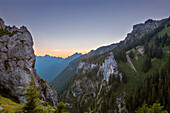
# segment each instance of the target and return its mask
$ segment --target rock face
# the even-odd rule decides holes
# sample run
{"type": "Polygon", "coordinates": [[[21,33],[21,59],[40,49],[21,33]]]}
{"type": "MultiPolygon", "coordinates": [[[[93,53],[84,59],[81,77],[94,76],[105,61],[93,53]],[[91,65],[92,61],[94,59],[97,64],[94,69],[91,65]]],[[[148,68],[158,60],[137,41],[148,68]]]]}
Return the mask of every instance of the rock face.
{"type": "Polygon", "coordinates": [[[103,62],[99,69],[100,72],[104,72],[102,73],[103,75],[104,80],[105,80],[108,84],[109,80],[110,75],[114,75],[113,74],[117,76],[120,76],[120,80],[122,80],[122,76],[120,72],[119,74],[118,67],[118,65],[116,61],[112,52],[109,54],[111,55],[106,58],[104,64],[103,62]]]}
{"type": "Polygon", "coordinates": [[[32,49],[33,43],[32,37],[31,35],[27,28],[23,26],[19,29],[16,27],[5,26],[4,22],[1,18],[0,21],[0,28],[1,32],[0,43],[0,90],[8,90],[10,95],[17,98],[19,102],[23,103],[26,102],[25,96],[24,96],[23,92],[25,91],[24,88],[28,86],[25,84],[29,82],[31,76],[34,76],[34,79],[37,86],[40,86],[39,90],[40,94],[40,98],[45,101],[52,103],[55,107],[57,104],[57,95],[54,89],[47,83],[36,74],[36,70],[34,69],[35,61],[35,57],[33,47],[32,49]]]}
{"type": "Polygon", "coordinates": [[[102,89],[105,87],[107,91],[106,92],[110,91],[112,87],[109,83],[109,81],[114,75],[114,79],[120,78],[120,82],[122,82],[122,74],[119,70],[118,64],[114,57],[113,52],[111,52],[107,54],[105,58],[102,63],[86,62],[84,61],[80,62],[77,68],[77,75],[81,75],[81,77],[75,81],[68,91],[65,97],[66,101],[72,105],[74,106],[75,103],[79,102],[81,105],[88,104],[89,101],[94,100],[94,104],[95,102],[99,111],[101,109],[100,105],[101,106],[103,102],[102,89]]]}
{"type": "Polygon", "coordinates": [[[125,41],[127,41],[133,38],[142,38],[142,36],[143,36],[147,33],[148,33],[158,27],[159,22],[157,21],[155,21],[150,19],[148,20],[144,23],[138,24],[133,26],[133,31],[130,33],[128,33],[126,39],[125,37],[125,41]]]}

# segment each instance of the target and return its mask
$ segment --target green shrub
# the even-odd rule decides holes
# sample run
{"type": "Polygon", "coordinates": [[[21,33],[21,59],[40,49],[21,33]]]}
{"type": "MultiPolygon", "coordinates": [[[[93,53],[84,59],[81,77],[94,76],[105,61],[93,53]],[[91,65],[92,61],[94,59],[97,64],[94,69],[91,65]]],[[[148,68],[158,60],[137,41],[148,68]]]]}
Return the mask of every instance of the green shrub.
{"type": "Polygon", "coordinates": [[[165,110],[163,110],[163,106],[160,106],[160,103],[155,103],[150,107],[148,107],[147,104],[143,104],[142,107],[140,107],[134,112],[139,113],[169,113],[165,110]]]}

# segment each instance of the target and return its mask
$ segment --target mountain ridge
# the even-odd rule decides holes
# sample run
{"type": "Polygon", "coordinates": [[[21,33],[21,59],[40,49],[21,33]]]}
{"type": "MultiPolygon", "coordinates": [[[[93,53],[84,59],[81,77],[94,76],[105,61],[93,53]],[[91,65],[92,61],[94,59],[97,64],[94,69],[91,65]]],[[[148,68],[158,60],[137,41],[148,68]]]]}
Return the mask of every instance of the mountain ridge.
{"type": "Polygon", "coordinates": [[[38,74],[38,75],[48,82],[51,80],[64,70],[71,61],[83,55],[81,53],[77,53],[77,52],[73,54],[74,55],[69,56],[66,58],[52,56],[48,55],[42,56],[36,56],[35,68],[38,74]]]}
{"type": "MultiPolygon", "coordinates": [[[[75,76],[74,73],[75,72],[77,71],[78,63],[80,63],[82,59],[86,59],[92,56],[104,54],[104,49],[106,53],[108,51],[109,51],[117,46],[118,45],[114,43],[112,44],[107,46],[103,46],[98,48],[95,50],[90,51],[88,54],[85,54],[78,58],[70,62],[70,64],[56,77],[52,80],[51,79],[50,83],[58,92],[58,89],[61,90],[63,89],[61,88],[66,82],[67,81],[72,77],[70,76],[75,76]],[[62,73],[64,73],[63,75],[62,77],[62,73]],[[72,66],[73,64],[73,68],[72,66]]],[[[68,85],[69,84],[65,85],[68,86],[68,85]]]]}
{"type": "MultiPolygon", "coordinates": [[[[136,109],[134,106],[135,101],[137,101],[136,96],[133,97],[128,100],[130,93],[134,94],[134,86],[138,86],[143,84],[144,78],[150,76],[146,74],[153,74],[154,76],[153,70],[157,68],[160,70],[165,65],[168,60],[168,56],[167,51],[169,51],[169,34],[168,34],[167,38],[163,39],[165,34],[159,32],[166,31],[170,34],[169,28],[170,18],[166,18],[159,21],[148,20],[144,23],[135,25],[131,33],[128,34],[126,38],[115,46],[112,50],[103,52],[102,54],[90,55],[83,56],[71,62],[69,66],[57,77],[50,83],[58,92],[60,99],[64,101],[69,103],[71,112],[85,112],[90,108],[95,110],[95,112],[126,112],[124,113],[132,112],[136,109]],[[147,42],[151,47],[152,51],[154,51],[153,47],[150,45],[152,44],[157,47],[159,47],[159,53],[161,53],[161,47],[163,50],[163,60],[159,60],[162,58],[159,55],[155,58],[149,58],[151,59],[150,63],[154,63],[153,67],[147,67],[150,68],[149,72],[145,72],[141,71],[146,67],[141,65],[147,64],[145,62],[149,63],[147,56],[149,54],[150,56],[151,52],[146,54],[146,47],[148,50],[147,42]],[[126,55],[130,56],[131,62],[137,70],[135,72],[131,65],[127,62],[126,55]],[[160,62],[162,66],[158,67],[155,63],[160,62]],[[61,84],[62,79],[66,79],[67,78],[66,82],[61,84]],[[144,51],[144,53],[140,51],[140,53],[138,49],[142,50],[141,47],[144,51]],[[156,36],[162,34],[157,40],[156,36]],[[161,43],[163,44],[157,44],[162,42],[160,40],[166,40],[161,43]],[[165,46],[164,43],[168,43],[165,46]],[[142,60],[146,58],[148,60],[142,60]],[[61,86],[58,86],[58,82],[61,86]],[[129,54],[132,53],[133,55],[129,54]]],[[[143,100],[137,105],[141,105],[144,100],[143,100]]],[[[140,87],[136,92],[139,92],[140,87]]],[[[136,93],[137,96],[141,94],[136,93]]],[[[168,104],[162,104],[165,106],[168,104]]],[[[154,55],[158,54],[155,52],[154,55]]]]}
{"type": "MultiPolygon", "coordinates": [[[[142,23],[134,25],[133,27],[134,31],[133,29],[132,32],[127,34],[127,37],[126,35],[125,40],[121,41],[120,42],[115,44],[116,43],[110,44],[112,45],[104,46],[100,47],[95,50],[91,50],[87,55],[86,53],[82,59],[86,59],[85,57],[89,58],[90,57],[97,55],[95,54],[100,55],[106,53],[110,51],[115,48],[121,48],[122,45],[127,43],[128,41],[132,43],[136,43],[134,42],[133,42],[135,38],[136,37],[138,36],[138,32],[137,31],[136,33],[137,29],[142,30],[142,31],[147,33],[152,30],[154,30],[152,29],[157,27],[155,27],[156,25],[155,23],[158,22],[153,20],[151,21],[151,19],[147,19],[149,20],[145,21],[145,23],[142,23]],[[111,49],[105,50],[105,48],[110,48],[111,46],[111,49]],[[146,28],[144,29],[143,30],[143,26],[146,26],[146,28]],[[149,27],[148,25],[154,26],[154,27],[149,27]],[[154,23],[153,25],[151,22],[154,22],[154,23]],[[145,32],[144,30],[146,29],[147,27],[147,29],[145,32]],[[113,49],[112,47],[113,45],[113,49]]],[[[62,80],[57,77],[56,78],[49,83],[57,90],[60,86],[53,85],[56,83],[55,80],[56,79],[57,82],[57,79],[62,80]]],[[[67,70],[63,71],[64,74],[65,72],[67,70]]],[[[62,75],[62,73],[59,74],[62,75]]],[[[143,35],[142,33],[142,35],[141,38],[143,35]]],[[[139,34],[140,36],[140,33],[139,34]]],[[[80,61],[79,62],[80,64],[80,61]]]]}

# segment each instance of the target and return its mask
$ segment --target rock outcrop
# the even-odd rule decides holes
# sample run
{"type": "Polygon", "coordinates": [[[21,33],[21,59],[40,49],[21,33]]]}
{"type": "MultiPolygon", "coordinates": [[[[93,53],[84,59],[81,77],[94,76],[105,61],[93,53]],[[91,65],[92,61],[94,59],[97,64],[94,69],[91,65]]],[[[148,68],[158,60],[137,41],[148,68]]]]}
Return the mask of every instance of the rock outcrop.
{"type": "Polygon", "coordinates": [[[8,90],[10,95],[17,98],[19,102],[23,103],[27,101],[26,100],[25,97],[23,93],[25,90],[26,85],[30,80],[31,76],[34,76],[35,83],[38,87],[39,85],[40,98],[45,101],[52,103],[55,107],[57,104],[57,94],[55,90],[45,81],[39,77],[36,73],[36,70],[34,69],[35,61],[35,57],[33,48],[33,42],[32,37],[30,33],[27,29],[26,27],[22,26],[22,27],[18,29],[17,27],[13,26],[14,27],[6,26],[3,21],[4,20],[0,19],[0,90],[3,91],[8,90]]]}
{"type": "Polygon", "coordinates": [[[133,29],[131,33],[128,33],[126,39],[125,37],[125,41],[127,41],[134,38],[139,38],[139,39],[143,37],[145,34],[150,32],[151,31],[152,31],[159,26],[159,21],[156,21],[149,19],[144,23],[138,24],[133,26],[133,29]]]}
{"type": "MultiPolygon", "coordinates": [[[[79,102],[81,105],[88,104],[89,101],[94,100],[95,104],[101,106],[103,102],[102,89],[106,88],[106,92],[108,92],[110,91],[112,87],[109,83],[109,80],[114,78],[115,80],[119,78],[121,83],[122,81],[122,74],[119,70],[118,64],[114,57],[113,52],[109,52],[111,53],[108,53],[103,61],[104,62],[99,63],[89,62],[84,61],[80,62],[77,68],[77,72],[76,70],[77,75],[82,76],[78,78],[80,79],[75,80],[75,81],[70,88],[67,93],[65,97],[66,100],[71,106],[79,102]]],[[[98,111],[99,110],[102,108],[98,107],[98,111]]]]}

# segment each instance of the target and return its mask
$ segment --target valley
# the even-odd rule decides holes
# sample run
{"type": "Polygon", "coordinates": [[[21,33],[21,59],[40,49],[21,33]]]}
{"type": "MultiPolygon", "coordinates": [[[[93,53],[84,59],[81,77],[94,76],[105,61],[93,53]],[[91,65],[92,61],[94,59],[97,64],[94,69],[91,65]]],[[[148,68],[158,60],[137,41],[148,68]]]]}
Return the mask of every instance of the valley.
{"type": "MultiPolygon", "coordinates": [[[[96,54],[92,56],[88,57],[84,56],[82,59],[78,59],[70,63],[68,67],[58,76],[50,84],[55,88],[59,95],[59,98],[63,101],[69,103],[71,112],[81,112],[88,111],[89,107],[96,112],[127,112],[128,102],[128,98],[134,98],[129,95],[134,95],[138,87],[142,87],[143,82],[150,76],[155,76],[156,71],[161,72],[161,70],[167,67],[167,74],[169,75],[168,67],[166,66],[169,61],[170,56],[168,52],[170,48],[169,43],[169,37],[170,29],[166,23],[169,23],[169,18],[164,20],[159,21],[149,20],[143,24],[135,25],[132,33],[128,34],[124,41],[117,44],[113,49],[102,54],[96,54]],[[154,50],[147,50],[152,52],[150,53],[145,53],[147,48],[159,46],[163,51],[159,53],[153,53],[154,50]],[[59,87],[58,83],[56,88],[56,84],[59,79],[61,83],[61,81],[63,76],[68,77],[68,80],[60,86],[59,87]],[[147,60],[150,54],[153,54],[150,59],[151,66],[147,67],[148,64],[144,65],[146,58],[147,60]],[[164,45],[163,38],[168,33],[167,44],[164,45]],[[74,71],[69,69],[74,66],[74,71]],[[145,67],[148,69],[145,72],[145,67]],[[146,49],[146,44],[148,45],[146,49]],[[159,39],[159,42],[156,41],[159,39]],[[142,29],[148,29],[146,30],[142,29]],[[69,74],[66,73],[69,72],[69,74]]],[[[151,103],[156,102],[156,100],[150,100],[147,104],[151,103]]],[[[137,107],[143,104],[144,100],[141,100],[140,105],[139,102],[137,107]]],[[[165,103],[164,107],[168,105],[169,101],[165,103]]],[[[167,86],[165,91],[170,91],[167,86]]],[[[166,84],[168,84],[170,80],[166,80],[166,84]]],[[[136,108],[132,108],[132,112],[136,108]]],[[[168,96],[165,100],[169,98],[168,96]]],[[[154,51],[158,52],[158,50],[154,51]]],[[[165,109],[169,109],[168,107],[165,109]]]]}
{"type": "Polygon", "coordinates": [[[163,110],[165,113],[170,111],[170,78],[169,80],[170,72],[170,17],[160,20],[154,20],[150,19],[140,24],[134,25],[132,32],[127,34],[126,38],[118,43],[114,43],[110,45],[101,47],[84,55],[77,53],[65,59],[59,57],[43,56],[35,56],[33,48],[33,40],[31,34],[25,26],[19,28],[15,27],[6,26],[3,20],[0,18],[0,66],[0,110],[2,113],[25,112],[36,113],[40,112],[45,113],[61,113],[65,112],[76,113],[92,112],[99,113],[140,113],[140,108],[146,104],[150,106],[157,104],[163,105],[163,110]],[[33,106],[34,109],[30,108],[33,106]]]}
{"type": "Polygon", "coordinates": [[[48,82],[49,82],[53,79],[59,74],[67,67],[70,62],[77,58],[81,56],[83,54],[78,53],[76,53],[72,55],[64,59],[65,58],[57,57],[53,57],[48,55],[42,56],[36,56],[35,68],[37,72],[38,75],[42,78],[48,82]]]}

